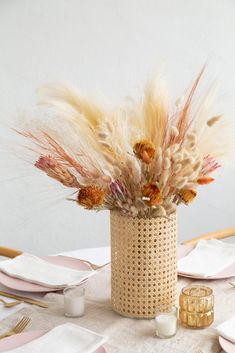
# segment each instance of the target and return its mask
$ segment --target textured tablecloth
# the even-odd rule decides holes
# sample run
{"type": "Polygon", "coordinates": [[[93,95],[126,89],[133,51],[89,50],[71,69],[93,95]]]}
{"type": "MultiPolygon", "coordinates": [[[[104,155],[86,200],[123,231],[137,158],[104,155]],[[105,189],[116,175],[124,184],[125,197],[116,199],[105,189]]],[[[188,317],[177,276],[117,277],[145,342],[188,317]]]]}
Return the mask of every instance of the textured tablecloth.
{"type": "Polygon", "coordinates": [[[53,293],[47,294],[44,299],[49,303],[49,309],[44,309],[33,306],[32,307],[24,308],[0,322],[0,333],[11,327],[22,315],[26,315],[30,316],[32,320],[31,324],[27,327],[27,331],[43,329],[50,329],[58,325],[69,321],[110,337],[105,346],[107,353],[196,353],[200,351],[204,353],[222,353],[214,327],[235,314],[235,289],[229,286],[226,280],[208,281],[196,281],[180,278],[178,284],[178,290],[185,286],[196,282],[205,284],[213,288],[215,296],[215,323],[210,327],[203,330],[197,330],[187,329],[180,327],[175,337],[166,340],[158,339],[155,335],[154,320],[138,320],[125,318],[120,316],[112,311],[110,303],[110,270],[108,266],[102,269],[85,284],[86,292],[86,314],[81,318],[67,319],[63,314],[63,296],[59,294],[53,293]]]}

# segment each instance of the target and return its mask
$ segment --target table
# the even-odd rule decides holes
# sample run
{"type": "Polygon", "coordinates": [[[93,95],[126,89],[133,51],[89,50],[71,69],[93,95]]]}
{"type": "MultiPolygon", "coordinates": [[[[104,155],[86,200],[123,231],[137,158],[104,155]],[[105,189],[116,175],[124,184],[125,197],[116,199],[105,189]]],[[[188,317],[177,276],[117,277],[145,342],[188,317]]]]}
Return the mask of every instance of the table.
{"type": "MultiPolygon", "coordinates": [[[[136,320],[123,318],[111,311],[109,300],[110,296],[110,277],[109,268],[105,267],[89,280],[86,285],[86,294],[88,310],[86,315],[75,322],[82,326],[87,327],[110,337],[107,347],[107,353],[135,353],[139,352],[164,353],[196,353],[200,349],[205,353],[223,353],[219,347],[217,337],[215,330],[215,326],[231,316],[231,312],[235,312],[235,300],[231,299],[234,294],[234,290],[228,286],[227,281],[210,281],[209,286],[213,288],[217,301],[215,309],[216,317],[215,323],[209,328],[204,330],[188,330],[181,327],[175,337],[170,340],[158,340],[154,335],[154,326],[152,320],[136,320]],[[94,288],[97,288],[97,295],[94,296],[94,288]],[[105,313],[105,320],[102,320],[102,313],[105,313]]],[[[45,299],[51,303],[51,308],[48,312],[40,308],[34,313],[29,311],[33,309],[25,303],[12,309],[0,309],[0,319],[7,318],[8,315],[22,310],[31,315],[42,315],[42,328],[50,328],[63,322],[63,309],[60,295],[52,293],[46,295],[45,299]],[[62,315],[54,315],[59,312],[62,315]]],[[[73,257],[86,259],[92,262],[101,264],[109,261],[110,248],[104,248],[86,249],[63,253],[65,255],[73,257]]],[[[184,286],[193,283],[193,279],[179,278],[178,291],[184,286]]],[[[24,293],[33,297],[41,297],[41,294],[24,293]]],[[[0,285],[3,290],[9,290],[0,285]]],[[[199,282],[205,284],[205,281],[199,282]]],[[[36,329],[32,327],[29,329],[36,329]]]]}

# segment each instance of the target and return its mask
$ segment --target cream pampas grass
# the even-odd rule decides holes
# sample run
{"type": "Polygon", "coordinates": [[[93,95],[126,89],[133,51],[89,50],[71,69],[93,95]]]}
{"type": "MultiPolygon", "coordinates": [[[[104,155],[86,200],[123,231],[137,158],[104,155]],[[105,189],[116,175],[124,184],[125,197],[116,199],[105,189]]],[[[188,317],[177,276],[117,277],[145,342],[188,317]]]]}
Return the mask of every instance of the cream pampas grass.
{"type": "Polygon", "coordinates": [[[157,79],[148,83],[142,99],[137,102],[128,103],[114,109],[103,107],[81,94],[77,89],[63,85],[48,85],[39,90],[41,104],[49,110],[51,118],[50,124],[42,120],[38,128],[36,123],[29,129],[17,130],[30,141],[29,150],[35,154],[35,167],[66,186],[74,189],[75,195],[74,201],[88,209],[100,210],[104,209],[117,210],[132,217],[169,216],[180,203],[189,204],[197,197],[197,187],[211,183],[216,179],[211,174],[221,166],[222,159],[231,152],[234,140],[231,129],[221,114],[212,114],[210,95],[203,91],[199,99],[197,92],[205,69],[204,67],[196,78],[189,92],[180,98],[174,107],[170,105],[170,98],[163,84],[157,79]]]}
{"type": "Polygon", "coordinates": [[[168,100],[168,94],[163,86],[160,82],[156,81],[151,81],[147,86],[145,92],[143,104],[143,115],[142,117],[145,128],[145,137],[146,137],[155,144],[156,147],[160,147],[164,145],[166,135],[168,126],[169,113],[168,100]]]}

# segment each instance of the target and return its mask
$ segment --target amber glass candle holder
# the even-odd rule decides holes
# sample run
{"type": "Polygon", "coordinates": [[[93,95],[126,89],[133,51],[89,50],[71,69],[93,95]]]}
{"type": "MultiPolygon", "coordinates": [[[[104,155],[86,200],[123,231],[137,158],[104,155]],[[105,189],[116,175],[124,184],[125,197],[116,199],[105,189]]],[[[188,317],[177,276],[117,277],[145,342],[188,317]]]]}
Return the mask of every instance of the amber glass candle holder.
{"type": "Polygon", "coordinates": [[[208,287],[197,285],[191,286],[183,288],[180,295],[179,300],[179,305],[180,307],[179,312],[179,316],[181,324],[186,327],[193,328],[203,328],[207,327],[211,325],[214,319],[214,298],[212,289],[208,287]]]}

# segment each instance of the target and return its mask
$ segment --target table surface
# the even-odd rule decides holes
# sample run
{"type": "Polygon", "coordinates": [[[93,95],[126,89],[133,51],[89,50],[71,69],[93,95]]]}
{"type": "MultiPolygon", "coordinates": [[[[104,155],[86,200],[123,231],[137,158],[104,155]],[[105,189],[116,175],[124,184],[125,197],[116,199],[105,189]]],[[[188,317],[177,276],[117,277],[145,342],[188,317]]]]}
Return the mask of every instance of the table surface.
{"type": "MultiPolygon", "coordinates": [[[[81,249],[77,250],[58,254],[55,255],[62,255],[69,256],[75,258],[81,259],[85,259],[97,264],[101,265],[110,261],[110,247],[102,247],[100,248],[81,249]]],[[[0,307],[0,320],[1,320],[14,313],[24,308],[30,307],[26,304],[21,304],[13,308],[6,308],[0,307]]],[[[212,288],[219,293],[222,291],[224,292],[227,288],[226,287],[227,283],[224,281],[214,281],[216,288],[212,288]],[[217,286],[216,283],[220,283],[222,284],[217,286]],[[223,282],[226,285],[222,285],[223,282]]],[[[22,295],[26,295],[37,298],[41,298],[44,294],[34,293],[22,293],[22,295]]],[[[14,293],[14,291],[7,288],[0,284],[0,290],[3,290],[14,293]]],[[[189,279],[180,279],[180,282],[182,282],[182,287],[189,279]]],[[[201,330],[193,332],[197,335],[201,330]]],[[[216,351],[215,353],[223,353],[222,349],[220,352],[216,351]]],[[[4,300],[10,301],[12,300],[4,298],[4,300]]],[[[226,304],[221,302],[221,306],[226,304]]],[[[227,319],[226,314],[224,319],[227,319]]],[[[173,353],[172,351],[168,353],[173,353]]],[[[218,311],[222,312],[221,310],[218,311]]],[[[190,342],[187,343],[190,344],[190,342]]]]}

